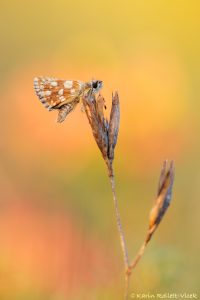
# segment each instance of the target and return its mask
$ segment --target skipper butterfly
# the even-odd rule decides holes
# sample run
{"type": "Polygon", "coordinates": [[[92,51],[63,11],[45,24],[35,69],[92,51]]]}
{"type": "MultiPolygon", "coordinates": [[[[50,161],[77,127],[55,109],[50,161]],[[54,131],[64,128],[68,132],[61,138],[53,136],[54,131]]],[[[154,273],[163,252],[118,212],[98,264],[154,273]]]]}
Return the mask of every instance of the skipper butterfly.
{"type": "Polygon", "coordinates": [[[97,93],[101,89],[103,85],[102,81],[98,80],[92,80],[85,83],[80,81],[72,80],[63,80],[51,77],[35,77],[34,80],[34,87],[36,94],[41,102],[49,111],[57,109],[58,111],[58,115],[57,122],[59,123],[63,122],[69,113],[74,110],[76,106],[80,101],[85,92],[91,90],[92,93],[97,93]]]}

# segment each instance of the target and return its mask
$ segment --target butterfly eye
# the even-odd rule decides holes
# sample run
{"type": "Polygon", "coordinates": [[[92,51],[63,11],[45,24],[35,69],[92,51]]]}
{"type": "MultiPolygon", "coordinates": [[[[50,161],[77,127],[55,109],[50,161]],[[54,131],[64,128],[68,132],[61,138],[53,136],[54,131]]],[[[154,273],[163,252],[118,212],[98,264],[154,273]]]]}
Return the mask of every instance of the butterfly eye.
{"type": "Polygon", "coordinates": [[[98,86],[98,81],[94,81],[92,84],[92,86],[95,90],[98,86]]]}

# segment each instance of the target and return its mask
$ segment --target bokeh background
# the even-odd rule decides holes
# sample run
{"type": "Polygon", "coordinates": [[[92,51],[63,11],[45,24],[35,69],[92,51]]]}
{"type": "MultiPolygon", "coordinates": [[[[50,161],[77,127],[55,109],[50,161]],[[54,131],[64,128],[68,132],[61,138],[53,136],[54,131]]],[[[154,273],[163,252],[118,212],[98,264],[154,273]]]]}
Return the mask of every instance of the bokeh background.
{"type": "Polygon", "coordinates": [[[0,94],[1,100],[0,121],[0,299],[11,300],[116,299],[122,299],[123,289],[123,261],[116,226],[110,188],[104,163],[92,136],[86,117],[79,107],[60,125],[55,123],[57,112],[47,112],[38,100],[33,91],[33,77],[43,75],[87,81],[93,78],[104,80],[103,92],[109,111],[112,91],[119,90],[121,105],[121,125],[114,166],[116,174],[117,193],[130,256],[133,257],[144,238],[148,222],[148,214],[154,200],[160,168],[163,160],[167,158],[175,160],[176,172],[173,200],[172,204],[140,263],[137,267],[131,280],[130,292],[153,293],[162,292],[177,293],[181,292],[194,293],[199,292],[199,261],[200,241],[199,237],[200,183],[200,95],[199,91],[200,67],[200,6],[199,1],[144,0],[106,1],[86,0],[30,1],[1,1],[0,20],[0,94]]]}

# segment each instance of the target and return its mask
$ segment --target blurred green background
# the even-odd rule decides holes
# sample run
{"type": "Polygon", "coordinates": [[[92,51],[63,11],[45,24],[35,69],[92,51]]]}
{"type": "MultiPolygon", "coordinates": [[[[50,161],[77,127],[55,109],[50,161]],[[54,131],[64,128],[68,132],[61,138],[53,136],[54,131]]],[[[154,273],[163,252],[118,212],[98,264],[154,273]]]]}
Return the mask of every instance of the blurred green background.
{"type": "Polygon", "coordinates": [[[112,91],[119,90],[121,104],[121,125],[114,163],[119,204],[131,259],[144,239],[148,221],[148,215],[155,196],[160,169],[163,159],[175,159],[176,175],[172,204],[140,263],[135,270],[131,280],[130,292],[157,293],[199,292],[199,261],[200,241],[199,237],[200,183],[200,95],[199,91],[200,67],[200,6],[199,1],[132,0],[118,1],[80,1],[37,1],[14,1],[1,1],[0,20],[0,87],[1,91],[0,130],[0,269],[0,299],[11,300],[31,299],[35,300],[92,299],[122,299],[123,289],[123,261],[116,226],[110,188],[105,167],[99,151],[94,141],[85,115],[78,107],[62,125],[56,124],[56,113],[46,111],[33,92],[33,77],[42,75],[87,81],[93,78],[104,80],[103,92],[109,111],[112,91]]]}

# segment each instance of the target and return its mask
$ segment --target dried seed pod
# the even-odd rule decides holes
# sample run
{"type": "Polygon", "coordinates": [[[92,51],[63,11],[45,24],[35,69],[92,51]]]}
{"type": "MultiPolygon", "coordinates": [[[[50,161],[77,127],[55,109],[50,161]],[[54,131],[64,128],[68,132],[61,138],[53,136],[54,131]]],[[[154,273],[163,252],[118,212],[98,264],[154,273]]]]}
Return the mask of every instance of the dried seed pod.
{"type": "Polygon", "coordinates": [[[119,97],[117,92],[116,91],[114,95],[112,95],[112,106],[110,115],[110,119],[108,133],[109,146],[108,153],[108,158],[111,160],[115,159],[114,158],[114,151],[117,141],[119,128],[120,116],[120,110],[119,101],[119,97]]]}
{"type": "Polygon", "coordinates": [[[127,269],[127,273],[130,274],[131,270],[133,270],[136,266],[140,260],[143,255],[147,245],[149,242],[152,236],[162,219],[170,203],[172,195],[172,190],[174,178],[174,165],[172,160],[170,164],[166,161],[165,161],[161,170],[160,178],[159,180],[157,197],[154,205],[150,213],[149,222],[149,226],[146,237],[136,256],[130,265],[127,269]]]}
{"type": "Polygon", "coordinates": [[[174,178],[174,165],[172,160],[170,164],[166,161],[164,161],[160,176],[158,188],[158,192],[155,204],[152,209],[150,213],[149,220],[149,235],[148,239],[150,239],[152,234],[154,232],[161,221],[170,203],[172,195],[172,189],[174,178]]]}
{"type": "Polygon", "coordinates": [[[117,141],[118,134],[119,128],[120,115],[119,102],[119,97],[117,91],[112,97],[112,106],[110,116],[110,121],[107,120],[104,115],[105,101],[103,96],[99,95],[96,100],[94,93],[90,91],[85,95],[83,97],[83,103],[85,110],[87,116],[92,129],[93,135],[98,146],[102,153],[104,159],[108,168],[109,177],[113,177],[113,169],[112,165],[114,157],[114,151],[117,141]]]}
{"type": "Polygon", "coordinates": [[[102,106],[100,105],[100,101],[104,101],[103,97],[99,95],[98,99],[99,97],[98,104],[95,97],[93,93],[89,92],[87,94],[83,96],[83,103],[85,110],[87,116],[92,129],[93,135],[97,144],[99,148],[102,153],[104,159],[107,160],[108,146],[108,142],[107,123],[104,117],[103,112],[102,106]]]}

